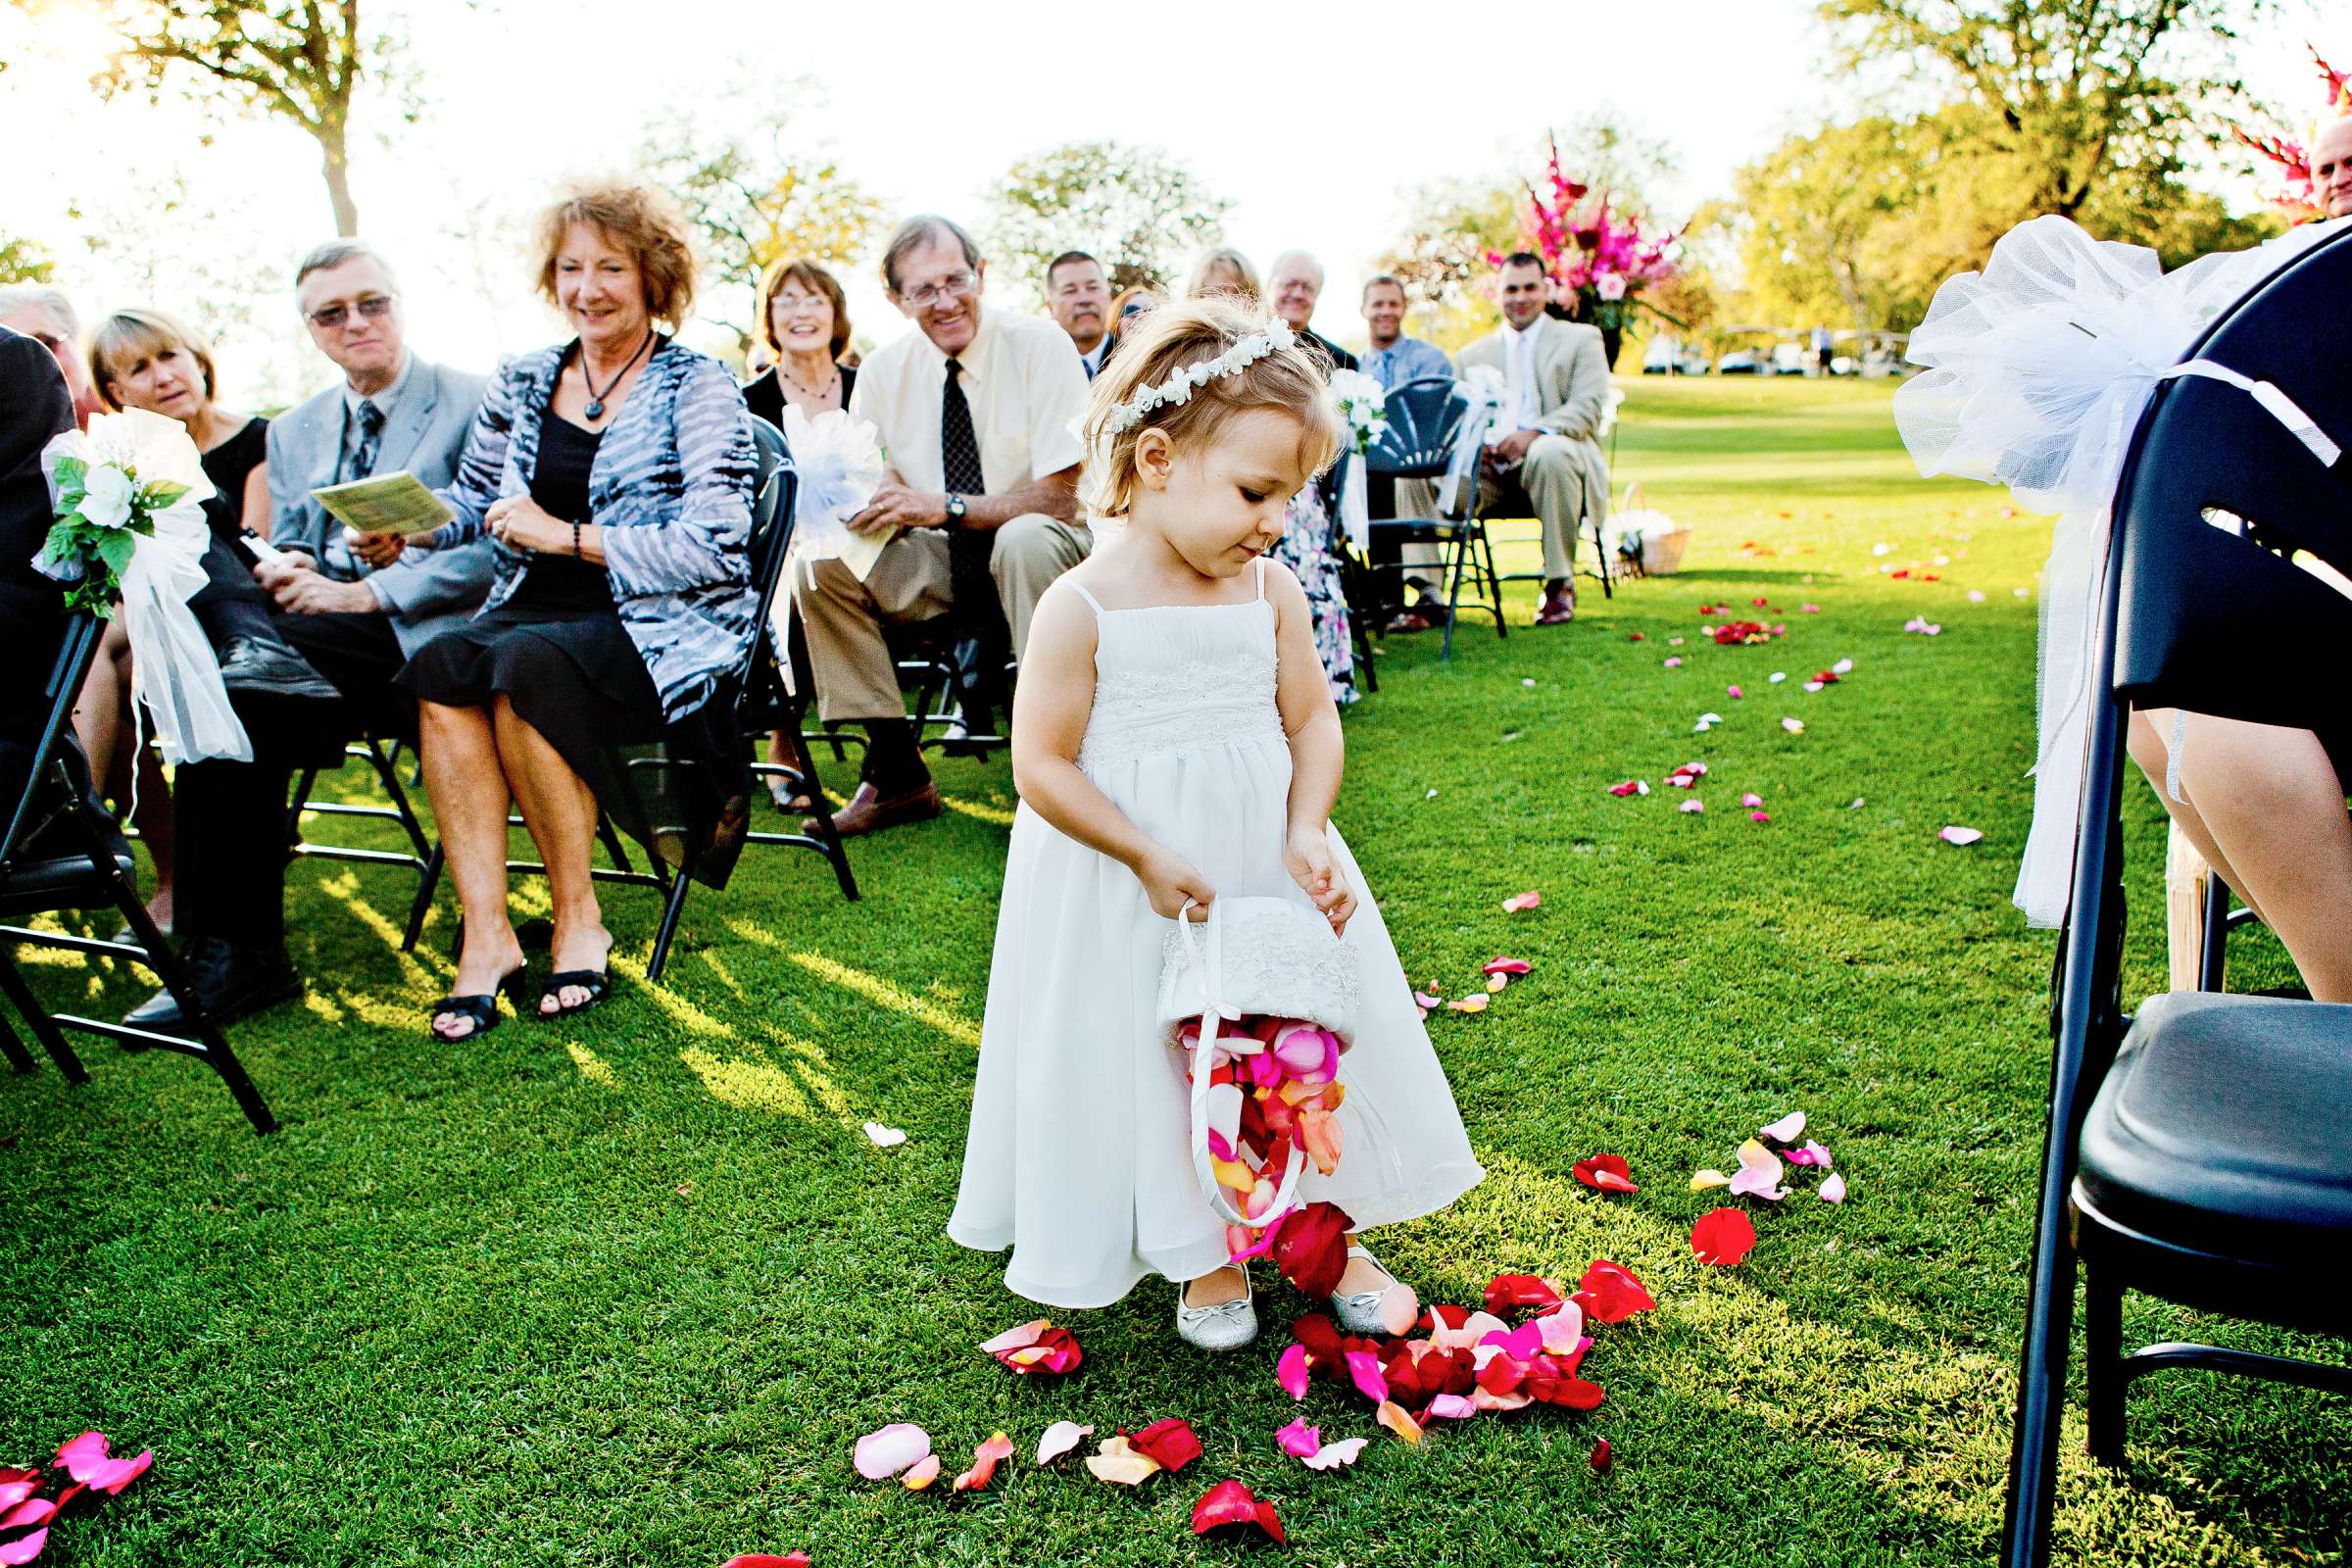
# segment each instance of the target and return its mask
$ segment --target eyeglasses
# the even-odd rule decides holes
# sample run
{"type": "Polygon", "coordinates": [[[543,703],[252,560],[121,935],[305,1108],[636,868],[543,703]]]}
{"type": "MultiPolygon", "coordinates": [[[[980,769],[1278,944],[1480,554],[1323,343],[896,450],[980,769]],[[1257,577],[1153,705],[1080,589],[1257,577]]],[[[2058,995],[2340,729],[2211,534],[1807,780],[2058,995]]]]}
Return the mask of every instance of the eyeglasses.
{"type": "Polygon", "coordinates": [[[338,302],[308,313],[306,318],[313,327],[321,330],[332,330],[343,326],[349,318],[351,309],[355,308],[362,318],[372,321],[382,319],[393,308],[395,296],[384,294],[373,294],[361,297],[352,308],[338,302]]]}
{"type": "Polygon", "coordinates": [[[973,272],[960,270],[948,274],[937,282],[908,291],[900,297],[907,304],[918,310],[926,309],[952,298],[964,296],[971,291],[977,280],[973,272]]]}
{"type": "Polygon", "coordinates": [[[807,296],[791,293],[779,293],[771,299],[771,310],[788,314],[807,309],[821,307],[830,308],[830,300],[822,295],[807,296]]]}

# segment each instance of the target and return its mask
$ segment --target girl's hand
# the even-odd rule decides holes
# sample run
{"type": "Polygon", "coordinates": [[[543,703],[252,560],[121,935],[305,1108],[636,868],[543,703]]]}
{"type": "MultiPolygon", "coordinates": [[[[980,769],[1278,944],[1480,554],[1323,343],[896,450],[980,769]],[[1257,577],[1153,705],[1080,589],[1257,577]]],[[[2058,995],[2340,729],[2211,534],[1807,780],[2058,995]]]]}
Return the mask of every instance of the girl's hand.
{"type": "Polygon", "coordinates": [[[1153,913],[1170,920],[1182,915],[1188,899],[1200,906],[1191,917],[1197,920],[1206,919],[1206,908],[1217,897],[1212,886],[1190,862],[1168,851],[1157,847],[1136,866],[1136,874],[1147,892],[1153,913]]]}
{"type": "Polygon", "coordinates": [[[1330,922],[1335,935],[1343,934],[1357,906],[1353,892],[1335,865],[1322,828],[1294,828],[1285,843],[1285,868],[1330,922]]]}

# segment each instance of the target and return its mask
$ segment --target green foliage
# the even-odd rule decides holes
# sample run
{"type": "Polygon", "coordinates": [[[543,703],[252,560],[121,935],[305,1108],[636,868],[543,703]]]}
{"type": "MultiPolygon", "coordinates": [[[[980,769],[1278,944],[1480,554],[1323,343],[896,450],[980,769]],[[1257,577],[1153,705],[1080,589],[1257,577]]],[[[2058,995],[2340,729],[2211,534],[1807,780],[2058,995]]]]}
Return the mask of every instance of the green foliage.
{"type": "Polygon", "coordinates": [[[167,82],[176,81],[195,93],[296,125],[318,143],[338,235],[358,233],[357,208],[349,186],[348,150],[354,97],[363,75],[393,70],[403,48],[397,30],[363,34],[359,0],[90,0],[122,44],[94,82],[105,93],[136,89],[157,100],[167,82]]]}
{"type": "MultiPolygon", "coordinates": [[[[1684,575],[1584,592],[1575,626],[1530,632],[1531,589],[1515,584],[1511,637],[1391,638],[1378,694],[1348,716],[1348,774],[1337,812],[1411,976],[1464,995],[1497,953],[1534,963],[1481,1017],[1441,1012],[1429,1026],[1489,1180],[1446,1212],[1370,1239],[1425,1301],[1471,1301],[1495,1270],[1576,1275],[1596,1255],[1628,1264],[1659,1297],[1659,1311],[1598,1332],[1583,1371],[1608,1391],[1598,1411],[1479,1416],[1407,1450],[1328,1384],[1293,1406],[1271,1377],[1300,1297],[1261,1287],[1265,1339],[1225,1357],[1177,1346],[1164,1284],[1071,1316],[1087,1364],[1062,1383],[1011,1377],[973,1346],[1043,1311],[1001,1289],[1002,1260],[948,1242],[1014,794],[1006,760],[942,762],[946,816],[853,844],[864,900],[846,904],[814,857],[752,847],[723,894],[696,887],[663,983],[642,980],[658,897],[601,888],[616,938],[613,1000],[577,1021],[507,1024],[458,1050],[424,1040],[426,1008],[449,988],[447,891],[414,956],[397,950],[407,872],[302,858],[289,874],[288,937],[307,996],[234,1026],[232,1042],[285,1125],[256,1140],[200,1061],[85,1046],[86,1085],[44,1069],[0,1083],[0,1137],[17,1223],[0,1255],[0,1453],[17,1463],[88,1427],[159,1455],[154,1474],[51,1542],[74,1568],[416,1563],[452,1568],[617,1568],[808,1547],[818,1565],[1230,1565],[1973,1568],[1995,1558],[2048,1075],[2049,934],[2028,931],[2006,902],[2029,814],[2034,605],[2048,522],[2003,516],[1996,491],[1913,474],[1877,383],[1634,382],[1616,472],[1695,531],[1684,575]],[[1686,1236],[1716,1200],[1684,1187],[1764,1120],[1801,1106],[1853,1187],[1842,1207],[1799,1196],[1755,1218],[1762,1242],[1738,1269],[1696,1266],[1686,1236]],[[1193,1423],[1209,1458],[1132,1492],[1027,1459],[1051,1420],[1132,1430],[1167,1414],[1193,1423]],[[856,1437],[896,1419],[924,1424],[953,1472],[998,1428],[1021,1450],[978,1495],[859,1483],[848,1463],[856,1437]],[[1292,1554],[1192,1537],[1191,1502],[1226,1475],[1278,1502],[1292,1554]],[[1699,605],[1818,602],[1768,649],[1699,645],[1699,605]],[[1272,1447],[1292,1414],[1374,1443],[1352,1470],[1315,1476],[1272,1447]],[[1705,758],[1705,815],[1603,791],[1705,758]],[[1570,1162],[1603,1149],[1629,1157],[1642,1193],[1606,1199],[1576,1184],[1570,1162]],[[1764,682],[1845,658],[1855,671],[1818,696],[1764,682]],[[1874,542],[1904,563],[1950,554],[1939,583],[1881,575],[1874,542]],[[1935,841],[1945,822],[1986,831],[1966,851],[1935,841]],[[878,1151],[858,1129],[870,1117],[909,1135],[878,1151]],[[1749,788],[1769,802],[1769,825],[1730,808],[1749,788]],[[1544,906],[1506,917],[1498,901],[1531,887],[1544,906]],[[1617,1462],[1602,1478],[1584,1459],[1603,1436],[1617,1462]],[[1897,630],[1914,613],[1944,624],[1933,641],[1897,630]]],[[[2077,1404],[2060,1476],[2060,1564],[2248,1568],[2342,1562],[2352,1511],[2352,1403],[2313,1391],[2172,1371],[2133,1385],[2128,1470],[2088,1462],[2077,1404]]],[[[2138,778],[2127,788],[2128,1005],[2162,985],[2162,811],[2138,778]]],[[[156,985],[120,958],[18,950],[29,986],[56,1006],[111,1017],[156,985]]],[[[2193,1339],[2341,1361],[2342,1347],[2130,1298],[2129,1343],[2193,1339]]],[[[2259,930],[2230,938],[2234,989],[2290,982],[2278,945],[2259,930]]],[[[321,778],[327,799],[381,800],[350,769],[321,778]]],[[[543,881],[515,881],[516,918],[549,912],[543,881]]],[[[406,845],[398,825],[341,819],[378,849],[406,845]]],[[[103,938],[111,909],[63,922],[103,938]]]]}
{"type": "Polygon", "coordinates": [[[1067,143],[1016,162],[989,192],[982,247],[992,261],[996,282],[1042,301],[1047,268],[1054,256],[1075,248],[1102,260],[1114,292],[1139,284],[1162,291],[1176,284],[1191,254],[1223,239],[1222,220],[1232,202],[1208,193],[1186,165],[1160,148],[1106,141],[1067,143]]]}
{"type": "Polygon", "coordinates": [[[0,284],[27,282],[47,282],[53,279],[54,264],[47,252],[37,241],[22,236],[0,236],[0,284]]]}
{"type": "Polygon", "coordinates": [[[811,147],[794,128],[796,101],[812,91],[808,84],[748,78],[693,106],[673,109],[651,124],[639,157],[646,173],[678,201],[697,231],[713,278],[727,287],[709,294],[725,302],[715,319],[732,328],[746,346],[753,340],[756,282],[768,265],[785,258],[808,260],[841,273],[858,265],[883,221],[883,207],[827,154],[811,147]]]}

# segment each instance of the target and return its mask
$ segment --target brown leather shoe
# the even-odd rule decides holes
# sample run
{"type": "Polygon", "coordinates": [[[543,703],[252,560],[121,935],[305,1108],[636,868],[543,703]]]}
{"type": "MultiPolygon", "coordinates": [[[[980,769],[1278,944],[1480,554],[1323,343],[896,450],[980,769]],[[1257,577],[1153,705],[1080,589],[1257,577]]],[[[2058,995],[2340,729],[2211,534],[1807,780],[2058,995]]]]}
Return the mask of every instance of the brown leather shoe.
{"type": "Polygon", "coordinates": [[[1558,625],[1572,622],[1575,614],[1575,597],[1572,583],[1546,582],[1543,604],[1535,620],[1536,625],[1558,625]]]}
{"type": "MultiPolygon", "coordinates": [[[[919,789],[888,799],[882,798],[872,784],[861,781],[847,806],[832,815],[834,830],[843,838],[858,836],[892,826],[935,818],[943,812],[943,803],[935,781],[927,779],[919,789]]],[[[806,820],[803,830],[813,835],[819,830],[815,818],[806,820]]]]}
{"type": "Polygon", "coordinates": [[[1384,629],[1384,635],[1405,635],[1427,631],[1435,622],[1431,615],[1418,609],[1401,611],[1389,620],[1384,629]]]}

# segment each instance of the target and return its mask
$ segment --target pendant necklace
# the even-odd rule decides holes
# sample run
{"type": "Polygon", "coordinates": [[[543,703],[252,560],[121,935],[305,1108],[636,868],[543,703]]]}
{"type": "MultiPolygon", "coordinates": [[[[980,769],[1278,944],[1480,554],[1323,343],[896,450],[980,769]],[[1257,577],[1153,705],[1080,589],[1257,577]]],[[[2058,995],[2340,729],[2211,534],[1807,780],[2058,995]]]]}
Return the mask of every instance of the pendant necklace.
{"type": "Polygon", "coordinates": [[[650,346],[654,334],[650,327],[644,340],[601,392],[595,387],[583,345],[580,358],[583,382],[589,393],[589,400],[583,412],[586,417],[592,421],[602,417],[606,409],[605,398],[611,395],[618,383],[650,346]]]}

